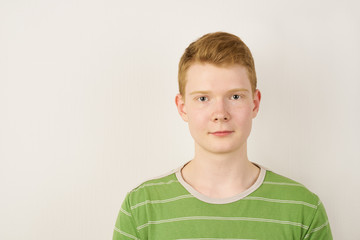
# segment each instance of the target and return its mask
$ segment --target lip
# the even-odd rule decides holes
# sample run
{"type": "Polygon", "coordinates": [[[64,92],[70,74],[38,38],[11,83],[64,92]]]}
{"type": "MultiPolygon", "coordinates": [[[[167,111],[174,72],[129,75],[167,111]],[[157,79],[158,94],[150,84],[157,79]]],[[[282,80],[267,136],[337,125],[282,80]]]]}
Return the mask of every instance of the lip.
{"type": "Polygon", "coordinates": [[[232,133],[234,131],[218,131],[216,132],[211,132],[210,134],[217,136],[226,136],[232,133]]]}

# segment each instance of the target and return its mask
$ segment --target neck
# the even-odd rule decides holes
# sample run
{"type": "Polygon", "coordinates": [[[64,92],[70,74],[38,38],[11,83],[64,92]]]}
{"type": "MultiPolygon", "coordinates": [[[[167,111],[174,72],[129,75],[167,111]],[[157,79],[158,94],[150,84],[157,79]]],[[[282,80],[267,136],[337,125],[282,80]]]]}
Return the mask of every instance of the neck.
{"type": "Polygon", "coordinates": [[[196,189],[205,194],[211,195],[212,192],[214,196],[227,195],[233,195],[247,189],[255,182],[260,171],[258,167],[257,167],[248,160],[247,153],[247,148],[246,144],[236,152],[226,153],[212,153],[203,149],[199,146],[195,144],[195,157],[183,168],[182,173],[185,181],[186,181],[196,189]]]}

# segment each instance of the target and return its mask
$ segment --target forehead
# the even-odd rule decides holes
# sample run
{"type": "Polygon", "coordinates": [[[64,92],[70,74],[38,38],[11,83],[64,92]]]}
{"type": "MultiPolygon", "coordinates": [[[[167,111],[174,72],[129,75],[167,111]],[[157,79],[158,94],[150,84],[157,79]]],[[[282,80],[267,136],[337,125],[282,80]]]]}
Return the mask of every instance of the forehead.
{"type": "Polygon", "coordinates": [[[193,91],[226,91],[230,89],[240,88],[244,89],[251,90],[251,86],[247,70],[244,66],[237,64],[232,65],[228,66],[218,66],[213,64],[205,63],[195,63],[189,67],[187,73],[187,77],[186,92],[189,93],[193,91]]]}

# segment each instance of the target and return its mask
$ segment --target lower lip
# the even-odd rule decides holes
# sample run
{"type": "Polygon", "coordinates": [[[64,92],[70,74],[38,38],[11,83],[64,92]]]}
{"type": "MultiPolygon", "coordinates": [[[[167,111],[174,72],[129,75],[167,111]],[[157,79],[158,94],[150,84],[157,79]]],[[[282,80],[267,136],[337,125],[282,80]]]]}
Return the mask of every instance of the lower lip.
{"type": "Polygon", "coordinates": [[[223,133],[218,132],[220,133],[210,133],[216,136],[226,136],[231,134],[233,132],[221,132],[223,133]]]}

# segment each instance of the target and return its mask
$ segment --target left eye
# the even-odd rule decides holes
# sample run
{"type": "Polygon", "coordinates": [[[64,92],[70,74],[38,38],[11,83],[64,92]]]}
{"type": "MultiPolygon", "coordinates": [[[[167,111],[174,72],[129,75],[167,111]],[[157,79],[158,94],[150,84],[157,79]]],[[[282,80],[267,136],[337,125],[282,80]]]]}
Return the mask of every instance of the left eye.
{"type": "Polygon", "coordinates": [[[237,96],[235,98],[236,100],[240,98],[240,95],[234,94],[236,95],[232,95],[232,97],[237,96]]]}

